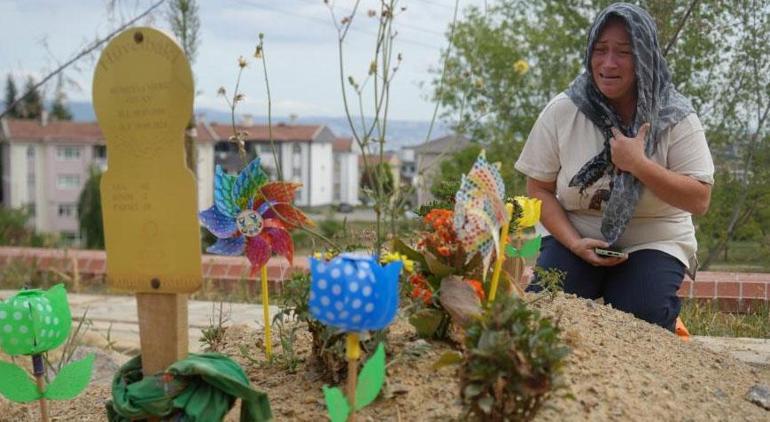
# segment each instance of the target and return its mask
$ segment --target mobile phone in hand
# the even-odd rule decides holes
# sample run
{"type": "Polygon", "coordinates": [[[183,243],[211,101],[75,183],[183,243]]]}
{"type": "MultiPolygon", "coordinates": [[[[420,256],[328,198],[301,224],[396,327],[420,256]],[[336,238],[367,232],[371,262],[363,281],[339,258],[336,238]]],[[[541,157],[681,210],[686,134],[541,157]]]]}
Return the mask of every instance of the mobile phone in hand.
{"type": "Polygon", "coordinates": [[[602,248],[596,247],[598,248],[594,248],[594,252],[598,255],[604,257],[627,258],[628,254],[621,251],[606,248],[602,248]]]}

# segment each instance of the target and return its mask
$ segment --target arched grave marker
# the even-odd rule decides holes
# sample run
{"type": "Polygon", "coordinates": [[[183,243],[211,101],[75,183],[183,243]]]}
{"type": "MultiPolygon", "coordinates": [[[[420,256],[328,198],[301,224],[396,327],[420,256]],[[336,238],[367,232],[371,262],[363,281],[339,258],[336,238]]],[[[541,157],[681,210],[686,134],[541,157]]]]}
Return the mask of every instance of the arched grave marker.
{"type": "Polygon", "coordinates": [[[196,291],[201,283],[200,237],[197,216],[196,185],[192,173],[186,168],[183,143],[184,131],[192,111],[194,89],[191,69],[180,46],[170,37],[156,29],[140,27],[126,30],[112,40],[101,54],[94,76],[93,101],[98,121],[107,143],[108,168],[101,180],[101,194],[107,256],[107,278],[111,287],[137,293],[144,372],[155,373],[187,355],[187,293],[196,291]]]}

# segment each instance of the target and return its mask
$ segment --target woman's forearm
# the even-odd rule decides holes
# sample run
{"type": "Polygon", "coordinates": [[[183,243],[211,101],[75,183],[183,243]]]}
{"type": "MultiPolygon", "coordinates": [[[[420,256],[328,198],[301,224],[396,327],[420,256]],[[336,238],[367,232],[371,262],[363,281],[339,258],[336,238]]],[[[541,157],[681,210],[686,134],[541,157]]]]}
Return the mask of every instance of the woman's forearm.
{"type": "Polygon", "coordinates": [[[663,201],[675,207],[696,215],[704,215],[709,208],[711,192],[710,185],[701,182],[691,177],[674,172],[665,168],[651,160],[646,159],[632,172],[644,185],[648,189],[663,201]]]}
{"type": "Polygon", "coordinates": [[[563,245],[572,251],[573,245],[582,238],[569,220],[566,213],[553,192],[548,189],[541,186],[541,182],[527,183],[528,196],[540,199],[542,203],[540,220],[544,227],[563,245]]]}

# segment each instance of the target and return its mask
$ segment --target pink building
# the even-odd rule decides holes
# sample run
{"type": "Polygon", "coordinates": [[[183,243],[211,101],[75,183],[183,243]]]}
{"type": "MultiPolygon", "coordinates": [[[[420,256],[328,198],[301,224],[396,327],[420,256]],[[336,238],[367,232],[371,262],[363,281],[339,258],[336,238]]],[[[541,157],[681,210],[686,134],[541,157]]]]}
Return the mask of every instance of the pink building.
{"type": "MultiPolygon", "coordinates": [[[[49,121],[45,119],[37,120],[0,119],[0,205],[4,207],[29,209],[36,232],[59,233],[63,239],[75,244],[79,242],[79,227],[77,217],[77,201],[93,165],[104,171],[107,166],[107,151],[101,131],[96,122],[49,121]]],[[[247,124],[237,126],[237,130],[248,133],[246,147],[249,158],[259,155],[266,170],[275,175],[276,165],[269,139],[271,134],[277,147],[276,155],[284,170],[284,179],[300,182],[304,185],[296,197],[296,205],[310,207],[343,202],[358,204],[358,175],[357,156],[352,150],[351,139],[337,139],[329,128],[323,125],[296,125],[276,124],[270,132],[266,125],[247,124]]],[[[236,173],[243,164],[233,143],[228,141],[232,133],[232,126],[206,122],[200,119],[196,129],[197,149],[198,208],[202,210],[213,204],[213,178],[215,165],[220,164],[229,173],[236,173]]]]}

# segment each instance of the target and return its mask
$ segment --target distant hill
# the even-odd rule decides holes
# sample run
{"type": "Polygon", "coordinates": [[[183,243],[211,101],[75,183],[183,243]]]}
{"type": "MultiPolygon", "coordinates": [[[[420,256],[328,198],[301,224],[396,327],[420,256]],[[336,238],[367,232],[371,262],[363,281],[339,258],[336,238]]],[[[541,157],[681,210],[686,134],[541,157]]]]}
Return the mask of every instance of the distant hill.
{"type": "MultiPolygon", "coordinates": [[[[420,144],[426,140],[426,135],[430,126],[430,122],[426,121],[388,120],[387,137],[387,150],[397,150],[403,147],[420,144]]],[[[342,117],[307,116],[298,118],[295,122],[299,124],[322,124],[327,126],[338,136],[352,136],[347,119],[342,117]]],[[[75,121],[95,121],[96,119],[91,102],[69,102],[69,106],[75,121]]],[[[212,109],[199,109],[196,114],[203,114],[208,122],[230,123],[230,113],[212,109]]],[[[433,128],[430,138],[435,139],[451,132],[446,124],[437,121],[433,128]]],[[[267,116],[255,116],[251,119],[256,123],[267,124],[267,116]]],[[[273,123],[289,122],[289,118],[285,116],[273,116],[273,123]]]]}

